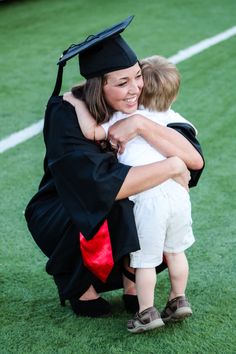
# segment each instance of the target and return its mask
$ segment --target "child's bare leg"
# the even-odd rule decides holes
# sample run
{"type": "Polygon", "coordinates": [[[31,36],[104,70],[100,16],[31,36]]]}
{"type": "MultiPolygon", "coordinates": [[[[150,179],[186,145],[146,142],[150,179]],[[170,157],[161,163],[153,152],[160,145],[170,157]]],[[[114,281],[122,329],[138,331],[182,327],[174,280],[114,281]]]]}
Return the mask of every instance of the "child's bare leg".
{"type": "Polygon", "coordinates": [[[136,271],[136,287],[139,304],[139,312],[141,312],[146,309],[153,306],[154,304],[154,291],[156,283],[156,273],[155,268],[137,268],[136,271]]]}
{"type": "Polygon", "coordinates": [[[185,295],[185,292],[187,284],[189,271],[188,261],[184,252],[180,252],[182,253],[167,253],[163,254],[165,255],[168,267],[171,286],[171,288],[169,296],[169,300],[171,300],[179,296],[185,295]]]}

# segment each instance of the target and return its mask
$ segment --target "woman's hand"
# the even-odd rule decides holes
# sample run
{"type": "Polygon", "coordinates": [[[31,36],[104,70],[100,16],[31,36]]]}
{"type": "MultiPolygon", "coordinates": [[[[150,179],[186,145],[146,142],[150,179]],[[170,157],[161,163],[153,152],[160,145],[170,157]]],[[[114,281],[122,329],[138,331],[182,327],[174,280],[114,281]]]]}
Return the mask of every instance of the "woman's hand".
{"type": "Polygon", "coordinates": [[[138,115],[133,115],[133,116],[126,118],[123,119],[117,122],[110,127],[108,133],[108,139],[113,142],[111,143],[115,146],[118,146],[118,151],[120,154],[124,152],[125,146],[129,140],[130,140],[138,135],[139,135],[139,121],[138,115]]]}
{"type": "Polygon", "coordinates": [[[173,167],[174,175],[172,178],[178,183],[184,187],[188,192],[189,190],[189,182],[191,178],[191,177],[190,173],[185,164],[179,157],[175,156],[173,157],[168,158],[169,162],[173,163],[173,167]]]}

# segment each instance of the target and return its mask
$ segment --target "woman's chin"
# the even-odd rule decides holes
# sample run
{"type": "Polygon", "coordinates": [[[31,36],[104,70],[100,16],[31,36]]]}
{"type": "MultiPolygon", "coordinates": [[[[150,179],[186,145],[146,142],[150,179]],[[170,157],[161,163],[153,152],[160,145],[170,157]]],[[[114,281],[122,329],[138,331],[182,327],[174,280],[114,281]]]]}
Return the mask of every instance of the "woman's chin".
{"type": "Polygon", "coordinates": [[[137,104],[135,105],[134,105],[131,107],[124,107],[126,108],[122,111],[126,114],[131,114],[135,112],[138,108],[137,104]]]}

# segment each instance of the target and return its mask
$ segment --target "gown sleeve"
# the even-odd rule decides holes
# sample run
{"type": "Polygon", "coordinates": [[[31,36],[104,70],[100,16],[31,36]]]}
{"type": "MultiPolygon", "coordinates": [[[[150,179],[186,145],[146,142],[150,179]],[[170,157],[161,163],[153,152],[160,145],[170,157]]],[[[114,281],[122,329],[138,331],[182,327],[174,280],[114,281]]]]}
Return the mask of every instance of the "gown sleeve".
{"type": "Polygon", "coordinates": [[[175,122],[177,123],[170,123],[166,126],[174,129],[183,135],[195,148],[200,154],[202,156],[203,160],[204,163],[202,168],[198,170],[190,170],[191,178],[189,185],[190,188],[196,186],[199,180],[205,166],[205,162],[201,146],[199,142],[196,138],[196,131],[192,125],[187,123],[179,122],[175,122]]]}
{"type": "Polygon", "coordinates": [[[130,168],[131,167],[119,163],[113,153],[101,151],[100,145],[85,138],[81,132],[74,108],[60,97],[54,97],[49,100],[46,112],[44,130],[44,137],[46,148],[46,158],[48,162],[48,167],[53,177],[57,192],[66,211],[87,240],[91,239],[97,230],[109,213],[114,203],[116,197],[130,168]]]}

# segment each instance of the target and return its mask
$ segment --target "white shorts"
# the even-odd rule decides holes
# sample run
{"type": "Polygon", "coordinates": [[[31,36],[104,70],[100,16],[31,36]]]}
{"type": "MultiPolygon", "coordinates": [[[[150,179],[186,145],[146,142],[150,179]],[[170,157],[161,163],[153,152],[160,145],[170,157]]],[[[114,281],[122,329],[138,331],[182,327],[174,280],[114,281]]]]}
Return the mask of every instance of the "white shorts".
{"type": "Polygon", "coordinates": [[[140,245],[140,250],[130,254],[131,267],[138,268],[152,268],[157,266],[162,263],[163,257],[163,252],[174,253],[178,253],[182,252],[191,246],[195,241],[192,229],[191,204],[189,194],[181,185],[172,180],[168,180],[159,186],[128,198],[134,202],[134,213],[137,229],[140,245]]]}

